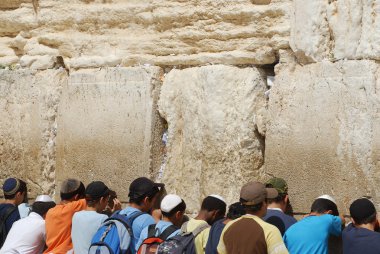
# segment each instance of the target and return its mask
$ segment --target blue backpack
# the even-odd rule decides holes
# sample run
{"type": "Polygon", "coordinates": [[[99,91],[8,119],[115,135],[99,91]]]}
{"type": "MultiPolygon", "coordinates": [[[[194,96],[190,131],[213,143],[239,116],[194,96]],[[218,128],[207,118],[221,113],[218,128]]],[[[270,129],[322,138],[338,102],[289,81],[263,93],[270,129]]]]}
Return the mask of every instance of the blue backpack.
{"type": "Polygon", "coordinates": [[[134,220],[141,215],[145,213],[141,212],[135,212],[128,216],[120,214],[120,211],[117,211],[109,218],[105,220],[96,233],[93,238],[89,250],[89,254],[128,254],[132,253],[129,247],[133,237],[132,226],[134,220]]]}

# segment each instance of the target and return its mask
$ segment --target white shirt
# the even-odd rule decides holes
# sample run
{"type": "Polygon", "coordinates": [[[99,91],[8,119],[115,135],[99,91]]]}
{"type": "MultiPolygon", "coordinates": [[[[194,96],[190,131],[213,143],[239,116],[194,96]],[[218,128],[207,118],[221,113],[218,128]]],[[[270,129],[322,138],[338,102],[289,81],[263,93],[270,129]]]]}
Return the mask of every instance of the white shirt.
{"type": "Polygon", "coordinates": [[[3,246],[0,251],[0,254],[39,254],[43,252],[45,245],[45,222],[43,218],[37,213],[31,212],[29,216],[26,217],[15,222],[12,227],[8,234],[5,242],[3,246]]]}

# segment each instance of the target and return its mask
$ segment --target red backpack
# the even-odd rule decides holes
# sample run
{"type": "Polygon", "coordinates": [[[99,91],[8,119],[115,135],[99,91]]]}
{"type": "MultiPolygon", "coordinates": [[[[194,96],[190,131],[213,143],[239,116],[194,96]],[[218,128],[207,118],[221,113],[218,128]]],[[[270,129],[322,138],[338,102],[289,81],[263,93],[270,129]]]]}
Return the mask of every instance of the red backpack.
{"type": "Polygon", "coordinates": [[[178,230],[177,226],[172,225],[168,227],[158,236],[156,236],[157,230],[156,228],[156,224],[153,224],[148,227],[148,236],[142,243],[138,250],[137,254],[156,254],[158,250],[159,245],[165,241],[171,234],[178,230]]]}

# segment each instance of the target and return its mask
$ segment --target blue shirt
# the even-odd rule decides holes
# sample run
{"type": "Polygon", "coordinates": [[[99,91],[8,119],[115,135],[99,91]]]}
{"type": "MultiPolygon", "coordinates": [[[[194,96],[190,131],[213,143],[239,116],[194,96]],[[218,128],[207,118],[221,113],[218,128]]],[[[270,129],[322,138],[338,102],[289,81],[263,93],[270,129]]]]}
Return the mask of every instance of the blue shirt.
{"type": "Polygon", "coordinates": [[[3,203],[5,204],[0,204],[0,217],[4,216],[5,212],[7,211],[9,207],[15,207],[16,209],[10,214],[5,223],[6,233],[7,235],[10,230],[14,222],[20,220],[20,216],[19,211],[14,205],[10,204],[3,203]]]}
{"type": "Polygon", "coordinates": [[[224,221],[227,219],[223,218],[213,223],[213,224],[210,229],[208,240],[206,246],[206,248],[205,253],[210,254],[217,254],[217,246],[218,246],[221,235],[222,232],[225,226],[224,221]]]}
{"type": "Polygon", "coordinates": [[[92,239],[101,225],[108,217],[107,215],[101,214],[94,211],[81,211],[75,213],[72,219],[72,223],[71,236],[73,245],[74,253],[77,254],[88,254],[88,251],[91,244],[92,239]]]}
{"type": "MultiPolygon", "coordinates": [[[[152,224],[155,224],[155,221],[151,215],[147,214],[142,214],[135,219],[132,225],[133,237],[131,240],[130,249],[132,253],[133,254],[137,253],[136,252],[136,243],[138,242],[141,233],[144,228],[152,224]]],[[[130,216],[134,213],[136,212],[140,212],[141,211],[137,209],[132,207],[127,207],[120,212],[120,214],[130,216]]]]}
{"type": "MultiPolygon", "coordinates": [[[[170,222],[162,221],[160,220],[156,225],[156,227],[155,227],[157,230],[155,236],[158,236],[163,233],[165,229],[172,225],[174,225],[170,222]]],[[[138,251],[138,249],[142,243],[147,237],[148,239],[148,230],[149,226],[147,227],[145,227],[142,231],[140,237],[136,246],[136,251],[138,251]]],[[[180,234],[180,229],[178,229],[168,236],[170,237],[166,238],[169,239],[179,234],[180,234]]]]}
{"type": "Polygon", "coordinates": [[[343,254],[355,254],[359,253],[368,254],[380,254],[380,233],[376,232],[363,228],[358,228],[350,224],[344,229],[343,234],[343,254]]]}
{"type": "Polygon", "coordinates": [[[263,220],[275,226],[280,230],[282,236],[283,234],[284,236],[285,231],[291,226],[297,222],[298,221],[294,218],[286,214],[281,211],[274,209],[272,209],[268,208],[266,216],[263,217],[263,220]]]}
{"type": "Polygon", "coordinates": [[[305,218],[294,224],[285,232],[284,239],[285,244],[288,249],[289,253],[294,254],[328,254],[328,240],[330,235],[334,235],[337,236],[341,234],[341,229],[342,227],[341,220],[338,216],[334,216],[329,214],[318,216],[310,216],[305,218]]]}

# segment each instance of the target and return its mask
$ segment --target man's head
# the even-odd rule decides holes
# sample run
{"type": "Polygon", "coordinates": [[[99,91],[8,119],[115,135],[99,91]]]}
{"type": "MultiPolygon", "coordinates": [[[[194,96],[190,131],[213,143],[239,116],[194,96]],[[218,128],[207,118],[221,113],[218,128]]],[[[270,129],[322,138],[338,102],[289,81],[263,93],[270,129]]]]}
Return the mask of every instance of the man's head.
{"type": "Polygon", "coordinates": [[[241,203],[242,202],[238,202],[234,203],[229,206],[229,211],[228,209],[227,216],[225,216],[229,219],[234,220],[241,217],[241,216],[246,214],[246,212],[244,208],[241,203]]]}
{"type": "Polygon", "coordinates": [[[149,212],[152,208],[154,204],[160,189],[165,185],[160,183],[155,183],[149,179],[145,177],[141,177],[136,179],[131,183],[131,184],[129,188],[129,202],[132,204],[136,205],[141,211],[145,212],[149,212]]]}
{"type": "Polygon", "coordinates": [[[6,179],[3,185],[3,189],[4,197],[7,200],[11,200],[16,204],[14,205],[18,205],[24,202],[26,203],[27,201],[27,187],[25,182],[17,178],[10,178],[6,179]]]}
{"type": "Polygon", "coordinates": [[[205,219],[209,225],[211,225],[216,221],[220,219],[224,218],[226,211],[226,207],[227,207],[226,203],[223,198],[218,195],[210,195],[205,198],[202,202],[201,209],[201,211],[204,215],[205,219]]]}
{"type": "Polygon", "coordinates": [[[288,192],[288,186],[285,180],[281,178],[273,177],[273,178],[269,180],[266,184],[266,188],[274,188],[278,191],[278,196],[275,198],[271,199],[267,199],[268,206],[271,207],[275,207],[279,208],[284,212],[285,212],[289,201],[288,192]]]}
{"type": "Polygon", "coordinates": [[[63,181],[61,185],[60,194],[61,200],[64,201],[73,201],[78,200],[84,198],[85,194],[85,188],[84,184],[80,181],[76,179],[68,179],[64,181],[63,181]]]}
{"type": "Polygon", "coordinates": [[[186,205],[184,201],[177,195],[173,194],[169,194],[165,196],[161,202],[160,208],[161,210],[162,215],[166,218],[176,226],[181,226],[183,219],[184,214],[186,209],[186,205]]]}
{"type": "Polygon", "coordinates": [[[367,224],[371,224],[375,225],[377,220],[377,213],[374,204],[369,200],[365,198],[355,200],[351,205],[350,208],[350,214],[352,218],[353,222],[355,226],[359,226],[367,224]]]}
{"type": "Polygon", "coordinates": [[[47,211],[52,208],[56,205],[54,201],[47,195],[41,195],[37,197],[35,201],[32,205],[32,212],[34,212],[38,214],[42,217],[45,218],[47,211]]]}
{"type": "Polygon", "coordinates": [[[242,187],[240,194],[240,200],[247,214],[251,214],[255,215],[259,217],[263,217],[266,215],[267,207],[266,199],[272,199],[278,196],[278,192],[273,188],[265,188],[264,184],[257,182],[249,182],[242,187]]]}
{"type": "Polygon", "coordinates": [[[339,216],[338,208],[334,199],[328,195],[325,195],[318,197],[313,203],[311,207],[311,213],[313,213],[321,215],[326,214],[330,214],[335,216],[339,216]]]}
{"type": "Polygon", "coordinates": [[[85,197],[87,204],[87,206],[95,208],[97,212],[101,212],[106,208],[110,194],[110,190],[109,189],[103,182],[99,181],[94,181],[88,185],[85,191],[85,197]]]}

